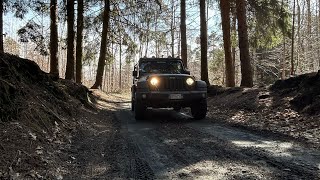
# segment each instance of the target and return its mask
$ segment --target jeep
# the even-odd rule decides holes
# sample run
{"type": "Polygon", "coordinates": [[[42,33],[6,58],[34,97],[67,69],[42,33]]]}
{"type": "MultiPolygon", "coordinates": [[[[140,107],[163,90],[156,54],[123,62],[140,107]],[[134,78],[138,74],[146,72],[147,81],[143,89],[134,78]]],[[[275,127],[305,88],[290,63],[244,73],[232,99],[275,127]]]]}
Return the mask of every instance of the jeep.
{"type": "Polygon", "coordinates": [[[131,88],[132,95],[131,104],[131,108],[134,113],[136,120],[144,119],[146,109],[149,107],[154,108],[172,108],[178,112],[181,108],[190,107],[192,116],[196,119],[201,119],[205,118],[207,111],[207,85],[204,81],[198,80],[194,77],[190,75],[190,71],[186,70],[181,59],[168,57],[170,58],[140,58],[138,63],[134,66],[133,77],[133,84],[131,88]]]}

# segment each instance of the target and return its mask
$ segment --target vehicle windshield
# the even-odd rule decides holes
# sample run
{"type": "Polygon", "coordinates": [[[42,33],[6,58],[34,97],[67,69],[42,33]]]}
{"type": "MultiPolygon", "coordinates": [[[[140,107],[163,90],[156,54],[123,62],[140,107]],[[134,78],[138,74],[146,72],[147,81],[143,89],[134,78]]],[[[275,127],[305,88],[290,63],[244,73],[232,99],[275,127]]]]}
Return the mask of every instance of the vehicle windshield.
{"type": "Polygon", "coordinates": [[[183,72],[183,70],[181,62],[177,61],[144,61],[146,62],[141,62],[139,66],[139,71],[140,75],[147,74],[182,74],[183,72]]]}

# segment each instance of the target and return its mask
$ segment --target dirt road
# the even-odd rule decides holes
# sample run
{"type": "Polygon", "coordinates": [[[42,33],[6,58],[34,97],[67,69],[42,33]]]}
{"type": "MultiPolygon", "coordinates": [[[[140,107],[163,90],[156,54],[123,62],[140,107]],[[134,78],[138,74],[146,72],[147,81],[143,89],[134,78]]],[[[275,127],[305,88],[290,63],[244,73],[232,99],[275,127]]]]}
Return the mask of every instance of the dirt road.
{"type": "MultiPolygon", "coordinates": [[[[115,141],[110,142],[107,138],[111,135],[102,131],[97,137],[89,137],[91,146],[87,147],[86,153],[78,153],[74,155],[76,160],[83,161],[90,153],[92,158],[90,161],[91,165],[85,172],[80,165],[77,170],[78,173],[76,177],[82,178],[139,179],[320,179],[320,152],[307,148],[303,147],[296,143],[280,138],[249,132],[244,130],[213,123],[207,119],[199,121],[195,121],[186,113],[178,113],[172,110],[165,109],[157,110],[148,110],[146,116],[146,120],[137,122],[132,113],[128,102],[117,102],[117,107],[114,111],[115,116],[119,126],[119,132],[112,136],[115,141]],[[105,154],[102,159],[93,154],[105,154]],[[105,147],[103,148],[92,148],[92,146],[105,147]],[[104,164],[103,168],[101,171],[101,164],[104,164]],[[92,173],[94,170],[96,174],[92,173]]],[[[84,137],[80,140],[84,142],[86,138],[84,137]]],[[[80,146],[85,149],[87,146],[80,146]]],[[[74,173],[71,177],[75,177],[74,173]]]]}

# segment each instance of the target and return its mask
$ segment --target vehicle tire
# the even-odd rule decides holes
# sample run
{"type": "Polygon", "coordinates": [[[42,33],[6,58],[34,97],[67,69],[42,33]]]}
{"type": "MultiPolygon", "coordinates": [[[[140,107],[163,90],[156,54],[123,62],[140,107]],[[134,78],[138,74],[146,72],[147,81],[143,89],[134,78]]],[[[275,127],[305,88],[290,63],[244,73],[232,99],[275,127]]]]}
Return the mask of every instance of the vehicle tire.
{"type": "Polygon", "coordinates": [[[131,93],[131,111],[134,111],[135,107],[134,108],[135,104],[135,93],[133,90],[131,93]]]}
{"type": "Polygon", "coordinates": [[[206,100],[202,100],[198,103],[195,103],[191,108],[191,113],[194,118],[194,119],[198,120],[203,119],[206,117],[207,111],[207,102],[206,100]]]}
{"type": "Polygon", "coordinates": [[[135,101],[133,100],[131,100],[131,111],[134,111],[135,107],[134,109],[135,103],[135,101]]]}
{"type": "Polygon", "coordinates": [[[174,111],[179,112],[181,112],[179,111],[183,108],[179,107],[174,107],[174,109],[173,107],[174,111]]]}
{"type": "Polygon", "coordinates": [[[142,120],[146,117],[144,115],[147,107],[142,103],[136,100],[134,105],[134,109],[135,119],[138,120],[142,120]]]}

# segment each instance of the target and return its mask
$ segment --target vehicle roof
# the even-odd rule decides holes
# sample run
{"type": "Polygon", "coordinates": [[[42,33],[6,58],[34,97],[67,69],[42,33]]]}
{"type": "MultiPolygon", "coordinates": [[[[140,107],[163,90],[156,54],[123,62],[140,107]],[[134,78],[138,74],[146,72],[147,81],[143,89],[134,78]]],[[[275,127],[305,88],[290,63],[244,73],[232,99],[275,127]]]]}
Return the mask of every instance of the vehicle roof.
{"type": "Polygon", "coordinates": [[[139,62],[144,61],[183,61],[179,58],[175,58],[170,57],[166,58],[141,58],[140,57],[139,62]]]}

